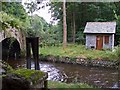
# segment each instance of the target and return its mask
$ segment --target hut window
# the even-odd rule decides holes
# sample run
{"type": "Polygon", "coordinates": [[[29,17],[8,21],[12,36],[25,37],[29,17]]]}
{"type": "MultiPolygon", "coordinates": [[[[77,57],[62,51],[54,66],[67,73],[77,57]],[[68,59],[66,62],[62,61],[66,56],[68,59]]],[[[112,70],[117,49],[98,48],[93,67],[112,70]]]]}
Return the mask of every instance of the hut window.
{"type": "Polygon", "coordinates": [[[109,43],[109,36],[105,36],[105,38],[104,43],[107,44],[109,43]]]}

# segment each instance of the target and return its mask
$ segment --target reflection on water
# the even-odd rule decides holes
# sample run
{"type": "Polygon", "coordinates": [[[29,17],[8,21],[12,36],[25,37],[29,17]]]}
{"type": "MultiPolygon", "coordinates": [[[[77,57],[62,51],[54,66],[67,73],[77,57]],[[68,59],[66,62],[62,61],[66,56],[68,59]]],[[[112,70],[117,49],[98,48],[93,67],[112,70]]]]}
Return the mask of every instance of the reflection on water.
{"type": "MultiPolygon", "coordinates": [[[[108,88],[112,88],[113,86],[115,87],[119,86],[117,85],[118,79],[118,71],[113,69],[108,69],[93,67],[86,67],[78,65],[65,64],[61,63],[56,63],[44,62],[40,62],[40,70],[48,73],[48,80],[60,81],[69,83],[74,82],[74,83],[79,82],[85,82],[99,87],[108,88]]],[[[9,60],[10,65],[11,65],[15,68],[21,67],[25,67],[26,66],[25,61],[21,60],[9,60]]],[[[34,63],[33,61],[31,65],[32,69],[34,69],[34,63]]]]}

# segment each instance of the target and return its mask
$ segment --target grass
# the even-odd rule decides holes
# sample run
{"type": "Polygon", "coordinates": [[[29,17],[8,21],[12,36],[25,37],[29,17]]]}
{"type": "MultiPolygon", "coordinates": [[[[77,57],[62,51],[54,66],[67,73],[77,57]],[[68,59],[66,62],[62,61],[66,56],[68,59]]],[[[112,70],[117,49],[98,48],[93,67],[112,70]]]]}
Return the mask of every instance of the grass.
{"type": "Polygon", "coordinates": [[[57,88],[57,90],[60,90],[58,89],[62,90],[61,89],[61,88],[65,90],[69,90],[69,89],[73,90],[78,88],[78,90],[81,88],[89,88],[90,90],[90,88],[94,90],[100,90],[102,89],[98,89],[85,83],[74,83],[76,84],[71,83],[69,84],[56,81],[48,81],[48,88],[57,88]]]}
{"type": "Polygon", "coordinates": [[[76,45],[70,44],[66,47],[68,48],[66,48],[64,50],[62,46],[56,47],[58,46],[52,46],[46,47],[48,46],[40,48],[40,54],[47,55],[51,55],[63,57],[61,56],[76,57],[91,59],[99,59],[112,60],[116,60],[117,58],[117,57],[116,53],[109,50],[94,50],[86,49],[84,45],[76,45]]]}

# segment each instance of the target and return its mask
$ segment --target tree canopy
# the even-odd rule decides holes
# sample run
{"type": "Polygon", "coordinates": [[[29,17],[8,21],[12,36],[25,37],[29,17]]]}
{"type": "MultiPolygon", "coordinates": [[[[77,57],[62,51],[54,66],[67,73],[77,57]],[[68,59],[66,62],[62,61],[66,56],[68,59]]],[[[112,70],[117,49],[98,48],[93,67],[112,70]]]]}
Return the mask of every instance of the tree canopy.
{"type": "MultiPolygon", "coordinates": [[[[28,36],[32,35],[34,36],[36,35],[40,37],[41,41],[41,43],[45,45],[48,44],[52,45],[50,44],[62,43],[63,41],[63,2],[51,2],[39,7],[39,3],[40,5],[42,1],[38,2],[34,2],[26,4],[28,6],[29,10],[27,10],[32,13],[35,11],[45,7],[49,5],[52,8],[50,8],[52,16],[53,21],[57,20],[58,21],[57,25],[48,24],[43,18],[37,15],[35,15],[29,16],[28,12],[27,13],[23,6],[20,2],[2,2],[2,11],[0,11],[0,23],[2,24],[2,28],[4,29],[9,27],[10,26],[17,28],[19,30],[23,30],[28,36]]],[[[83,33],[83,31],[87,22],[108,22],[116,21],[117,23],[117,25],[115,37],[115,45],[116,45],[120,44],[120,3],[118,2],[95,2],[66,2],[66,8],[65,6],[66,14],[67,34],[67,42],[70,43],[79,43],[84,44],[85,39],[84,41],[85,36],[83,33]]]]}
{"type": "MultiPolygon", "coordinates": [[[[83,32],[84,29],[87,22],[107,22],[111,21],[109,22],[115,21],[119,24],[120,20],[119,22],[120,10],[119,11],[120,6],[120,3],[118,2],[93,2],[95,3],[91,2],[66,2],[66,10],[67,16],[66,14],[67,20],[67,29],[68,33],[67,31],[68,42],[74,42],[72,43],[78,42],[79,44],[82,39],[84,41],[83,37],[84,38],[85,38],[83,32]]],[[[58,21],[61,22],[61,26],[63,26],[62,24],[63,22],[62,17],[63,19],[63,14],[62,3],[64,2],[52,2],[51,5],[52,16],[55,17],[52,19],[56,20],[60,20],[58,21]]],[[[120,44],[117,42],[120,42],[119,39],[120,38],[119,33],[120,32],[119,25],[118,26],[117,24],[116,36],[114,36],[118,39],[115,39],[116,44],[120,44]]]]}

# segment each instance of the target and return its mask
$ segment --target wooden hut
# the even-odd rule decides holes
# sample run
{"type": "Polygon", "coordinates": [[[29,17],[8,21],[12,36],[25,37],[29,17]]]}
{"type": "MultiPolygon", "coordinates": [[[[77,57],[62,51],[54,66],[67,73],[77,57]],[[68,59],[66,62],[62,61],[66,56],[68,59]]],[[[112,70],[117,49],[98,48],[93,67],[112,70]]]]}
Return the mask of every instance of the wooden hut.
{"type": "Polygon", "coordinates": [[[87,22],[86,26],[85,27],[84,33],[86,34],[86,48],[97,49],[97,50],[106,49],[113,49],[114,47],[114,37],[116,26],[116,22],[87,22]]]}

